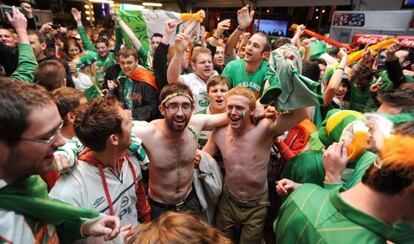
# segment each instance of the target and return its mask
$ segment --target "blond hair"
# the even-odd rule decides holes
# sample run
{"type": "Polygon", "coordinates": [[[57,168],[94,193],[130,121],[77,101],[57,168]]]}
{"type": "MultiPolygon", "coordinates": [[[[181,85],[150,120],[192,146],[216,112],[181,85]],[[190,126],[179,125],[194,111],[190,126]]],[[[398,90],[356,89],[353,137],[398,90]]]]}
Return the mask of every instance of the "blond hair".
{"type": "Polygon", "coordinates": [[[141,224],[137,227],[129,232],[126,238],[126,244],[153,244],[155,243],[164,244],[172,243],[177,244],[185,244],[189,243],[198,244],[229,244],[233,242],[223,236],[219,230],[202,221],[200,218],[188,213],[165,212],[158,218],[152,221],[151,223],[141,224]]]}
{"type": "Polygon", "coordinates": [[[248,99],[248,103],[249,107],[251,110],[255,109],[256,104],[256,100],[255,96],[253,92],[247,88],[243,87],[236,87],[227,92],[226,96],[226,100],[230,97],[236,95],[244,96],[245,97],[248,99]]]}

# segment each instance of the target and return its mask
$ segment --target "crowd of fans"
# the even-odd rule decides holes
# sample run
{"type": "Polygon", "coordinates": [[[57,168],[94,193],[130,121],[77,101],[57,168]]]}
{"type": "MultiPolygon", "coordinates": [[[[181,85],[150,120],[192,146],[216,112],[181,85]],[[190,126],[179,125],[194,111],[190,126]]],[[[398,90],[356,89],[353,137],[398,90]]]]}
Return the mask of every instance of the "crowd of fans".
{"type": "Polygon", "coordinates": [[[36,32],[30,3],[22,3],[25,15],[14,6],[6,18],[13,29],[0,28],[0,62],[2,69],[0,80],[0,242],[11,243],[101,243],[105,241],[116,243],[385,243],[414,243],[414,119],[414,52],[395,43],[382,50],[372,51],[364,46],[362,58],[355,62],[349,60],[350,50],[328,46],[315,38],[304,37],[305,25],[297,26],[292,38],[283,37],[272,40],[263,32],[248,33],[255,15],[248,5],[237,11],[236,27],[228,37],[232,20],[223,20],[208,34],[198,32],[200,21],[196,18],[183,25],[172,18],[165,23],[165,29],[150,36],[150,50],[145,50],[142,42],[120,16],[113,14],[114,30],[82,26],[82,13],[75,9],[71,11],[77,27],[67,28],[46,23],[36,32]]]}

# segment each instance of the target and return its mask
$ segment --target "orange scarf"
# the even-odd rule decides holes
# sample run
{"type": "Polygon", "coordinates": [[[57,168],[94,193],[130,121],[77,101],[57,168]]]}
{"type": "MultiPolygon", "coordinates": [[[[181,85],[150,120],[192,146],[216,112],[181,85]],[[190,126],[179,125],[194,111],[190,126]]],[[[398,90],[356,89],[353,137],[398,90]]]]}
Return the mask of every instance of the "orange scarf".
{"type": "Polygon", "coordinates": [[[158,92],[159,90],[156,83],[154,74],[150,71],[144,68],[140,67],[131,72],[131,74],[127,76],[132,80],[138,82],[144,82],[150,85],[156,89],[158,92]]]}

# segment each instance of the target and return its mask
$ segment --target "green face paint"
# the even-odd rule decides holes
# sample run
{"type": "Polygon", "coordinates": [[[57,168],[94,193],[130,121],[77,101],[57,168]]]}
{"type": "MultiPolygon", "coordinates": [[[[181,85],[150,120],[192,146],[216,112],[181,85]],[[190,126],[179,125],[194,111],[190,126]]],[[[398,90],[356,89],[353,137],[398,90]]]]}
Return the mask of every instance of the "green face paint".
{"type": "Polygon", "coordinates": [[[239,114],[241,120],[243,120],[244,116],[245,116],[245,112],[244,111],[240,111],[239,114]]]}

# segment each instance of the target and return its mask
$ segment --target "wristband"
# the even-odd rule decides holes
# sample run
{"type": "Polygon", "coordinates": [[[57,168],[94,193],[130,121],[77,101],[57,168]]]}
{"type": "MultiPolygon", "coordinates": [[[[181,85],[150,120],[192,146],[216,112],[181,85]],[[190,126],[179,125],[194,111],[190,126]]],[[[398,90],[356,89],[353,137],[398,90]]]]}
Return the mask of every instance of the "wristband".
{"type": "Polygon", "coordinates": [[[244,32],[245,32],[245,29],[243,29],[239,26],[237,26],[237,30],[244,32]]]}

